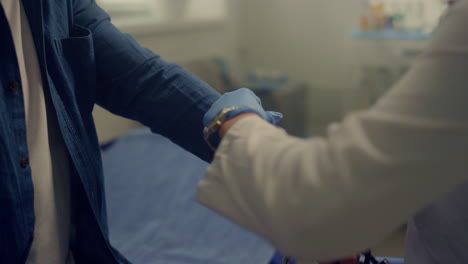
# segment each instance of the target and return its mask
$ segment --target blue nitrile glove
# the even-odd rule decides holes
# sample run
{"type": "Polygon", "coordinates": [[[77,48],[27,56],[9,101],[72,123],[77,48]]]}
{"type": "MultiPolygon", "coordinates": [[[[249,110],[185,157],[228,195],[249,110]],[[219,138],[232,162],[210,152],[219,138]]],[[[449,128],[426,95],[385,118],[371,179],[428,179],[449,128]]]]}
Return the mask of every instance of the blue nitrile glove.
{"type": "MultiPolygon", "coordinates": [[[[215,119],[222,110],[226,108],[236,107],[240,107],[240,109],[231,111],[227,116],[225,120],[229,120],[236,116],[246,113],[253,113],[257,114],[266,121],[276,125],[280,122],[283,117],[282,113],[267,111],[265,111],[262,106],[261,101],[252,91],[246,88],[241,88],[241,89],[231,92],[226,93],[212,105],[203,118],[203,123],[205,127],[208,127],[215,119]]],[[[210,137],[210,146],[216,148],[221,141],[221,139],[218,133],[213,133],[210,137]]]]}
{"type": "Polygon", "coordinates": [[[241,109],[235,110],[228,115],[226,120],[230,119],[241,114],[248,113],[253,113],[257,114],[262,118],[268,122],[275,125],[279,123],[283,117],[282,113],[267,111],[265,111],[262,106],[261,101],[252,91],[246,88],[241,88],[241,89],[231,92],[226,93],[219,99],[215,102],[205,115],[203,119],[203,123],[205,126],[209,126],[223,109],[233,107],[241,107],[241,109]]]}

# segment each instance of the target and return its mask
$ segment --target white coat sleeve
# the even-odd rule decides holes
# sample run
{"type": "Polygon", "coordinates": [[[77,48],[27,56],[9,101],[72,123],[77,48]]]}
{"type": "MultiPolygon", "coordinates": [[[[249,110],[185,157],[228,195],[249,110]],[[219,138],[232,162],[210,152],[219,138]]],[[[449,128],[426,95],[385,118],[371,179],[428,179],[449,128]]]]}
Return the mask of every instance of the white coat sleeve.
{"type": "Polygon", "coordinates": [[[461,1],[451,12],[440,27],[430,47],[420,60],[400,82],[370,110],[351,114],[341,123],[332,125],[325,138],[297,139],[256,117],[247,117],[236,123],[225,136],[205,177],[199,186],[198,198],[201,203],[239,224],[263,236],[282,252],[302,260],[331,260],[349,255],[375,245],[396,229],[414,214],[468,180],[468,29],[468,1],[461,1]]]}

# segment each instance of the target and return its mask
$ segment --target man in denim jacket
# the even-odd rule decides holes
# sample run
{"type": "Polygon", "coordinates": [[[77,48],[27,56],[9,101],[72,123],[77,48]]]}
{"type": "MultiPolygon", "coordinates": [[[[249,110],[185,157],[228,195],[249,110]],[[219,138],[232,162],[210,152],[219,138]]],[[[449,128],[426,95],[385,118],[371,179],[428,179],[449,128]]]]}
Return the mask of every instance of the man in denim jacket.
{"type": "Polygon", "coordinates": [[[154,131],[167,137],[190,152],[207,161],[211,160],[213,154],[203,139],[202,117],[219,95],[213,89],[177,65],[165,61],[151,51],[141,47],[131,36],[122,33],[111,24],[109,16],[92,0],[0,0],[0,236],[0,263],[128,263],[109,243],[100,152],[92,115],[93,106],[97,103],[115,114],[139,121],[154,131]]]}

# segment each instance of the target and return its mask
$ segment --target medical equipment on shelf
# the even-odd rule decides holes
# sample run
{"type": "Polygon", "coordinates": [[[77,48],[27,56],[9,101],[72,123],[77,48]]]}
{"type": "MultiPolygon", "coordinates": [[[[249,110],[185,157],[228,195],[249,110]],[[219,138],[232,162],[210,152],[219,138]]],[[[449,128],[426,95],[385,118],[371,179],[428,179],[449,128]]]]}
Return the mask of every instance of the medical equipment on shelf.
{"type": "Polygon", "coordinates": [[[430,0],[362,0],[362,12],[359,21],[359,27],[361,31],[381,31],[386,30],[409,31],[417,31],[432,32],[438,24],[441,15],[442,15],[448,4],[454,3],[452,1],[430,0]]]}

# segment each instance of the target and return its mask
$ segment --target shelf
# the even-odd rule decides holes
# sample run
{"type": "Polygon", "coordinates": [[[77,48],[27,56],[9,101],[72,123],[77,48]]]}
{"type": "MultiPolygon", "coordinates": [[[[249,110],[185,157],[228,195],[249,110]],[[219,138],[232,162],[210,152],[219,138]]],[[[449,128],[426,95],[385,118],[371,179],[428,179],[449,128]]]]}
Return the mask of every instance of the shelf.
{"type": "Polygon", "coordinates": [[[400,30],[394,30],[372,31],[367,31],[355,30],[351,33],[351,37],[357,39],[380,40],[400,40],[421,41],[425,41],[431,39],[432,33],[425,32],[421,30],[404,31],[400,30]]]}

